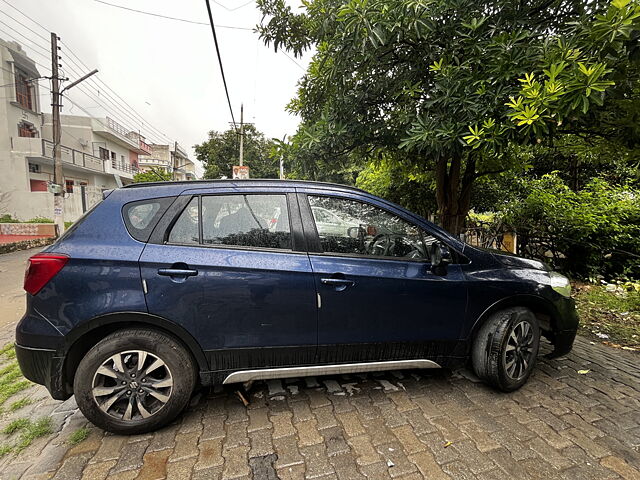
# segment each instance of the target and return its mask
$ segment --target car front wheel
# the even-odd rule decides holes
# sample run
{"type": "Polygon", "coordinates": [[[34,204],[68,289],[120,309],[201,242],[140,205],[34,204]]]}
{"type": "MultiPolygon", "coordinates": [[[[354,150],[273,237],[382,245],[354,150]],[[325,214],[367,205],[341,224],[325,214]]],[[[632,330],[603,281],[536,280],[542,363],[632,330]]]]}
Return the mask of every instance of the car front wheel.
{"type": "Polygon", "coordinates": [[[187,405],[196,381],[195,369],[190,355],[176,340],[162,333],[144,329],[128,329],[113,333],[96,344],[81,361],[75,374],[74,391],[78,406],[87,419],[102,429],[118,434],[135,434],[148,432],[159,428],[174,419],[187,405]]]}
{"type": "Polygon", "coordinates": [[[522,307],[514,307],[494,313],[484,324],[479,331],[474,341],[472,353],[472,361],[473,367],[478,377],[494,387],[506,392],[513,391],[521,387],[527,380],[531,374],[535,364],[538,353],[540,337],[540,330],[538,321],[534,314],[529,309],[522,307]]]}

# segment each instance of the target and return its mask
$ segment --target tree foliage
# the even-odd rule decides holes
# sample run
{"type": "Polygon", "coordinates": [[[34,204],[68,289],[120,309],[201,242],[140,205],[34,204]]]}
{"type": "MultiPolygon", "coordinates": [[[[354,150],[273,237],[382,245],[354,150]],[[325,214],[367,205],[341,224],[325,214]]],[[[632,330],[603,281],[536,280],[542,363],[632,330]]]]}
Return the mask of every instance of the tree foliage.
{"type": "MultiPolygon", "coordinates": [[[[205,169],[203,179],[218,179],[224,177],[230,178],[232,174],[232,167],[239,164],[239,133],[234,129],[230,129],[224,132],[210,131],[207,140],[200,144],[195,146],[196,158],[203,163],[205,169]]],[[[251,124],[247,124],[243,126],[244,136],[244,165],[250,166],[250,177],[255,178],[279,178],[279,159],[271,156],[274,141],[268,139],[251,124]]]]}
{"type": "Polygon", "coordinates": [[[613,277],[617,275],[640,276],[640,190],[628,186],[615,186],[601,179],[593,179],[581,190],[575,193],[554,172],[523,186],[529,191],[526,195],[511,202],[505,208],[501,219],[518,232],[520,243],[535,243],[542,256],[552,254],[551,258],[558,266],[571,273],[585,277],[597,274],[613,277]]]}
{"type": "MultiPolygon", "coordinates": [[[[473,184],[482,177],[522,166],[522,158],[514,154],[514,145],[548,144],[565,134],[589,135],[593,120],[616,114],[611,101],[625,102],[629,83],[615,84],[636,54],[640,8],[635,1],[537,0],[526,2],[509,0],[308,0],[301,13],[295,13],[281,0],[257,0],[265,18],[259,28],[263,41],[298,55],[313,45],[318,49],[288,108],[304,120],[291,145],[298,164],[334,165],[332,172],[364,167],[368,162],[393,161],[395,170],[432,172],[436,200],[444,227],[458,233],[471,204],[473,184]],[[606,94],[618,87],[618,92],[609,98],[606,94]]],[[[326,168],[305,168],[326,173],[326,168]]]]}
{"type": "Polygon", "coordinates": [[[148,170],[139,172],[135,174],[133,178],[134,182],[149,182],[168,181],[172,180],[172,175],[161,168],[151,167],[148,170]]]}

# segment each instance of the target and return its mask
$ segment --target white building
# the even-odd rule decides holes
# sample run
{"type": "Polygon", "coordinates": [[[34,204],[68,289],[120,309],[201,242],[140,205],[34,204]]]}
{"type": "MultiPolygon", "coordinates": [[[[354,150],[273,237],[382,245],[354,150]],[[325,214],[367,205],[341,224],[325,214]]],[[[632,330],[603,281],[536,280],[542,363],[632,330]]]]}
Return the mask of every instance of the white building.
{"type": "MultiPolygon", "coordinates": [[[[23,221],[38,217],[53,218],[53,194],[48,192],[48,184],[53,181],[53,167],[52,116],[48,113],[41,113],[38,79],[41,75],[33,62],[17,43],[0,40],[0,135],[0,165],[3,173],[0,177],[0,215],[7,214],[23,221]]],[[[133,175],[139,171],[139,156],[151,157],[153,152],[152,148],[139,133],[125,127],[110,117],[97,118],[72,115],[61,115],[61,152],[64,178],[61,182],[65,189],[64,208],[64,221],[74,221],[92,205],[101,199],[103,190],[115,188],[133,182],[133,175]]],[[[169,152],[169,161],[174,161],[172,168],[178,167],[176,175],[190,162],[183,151],[181,160],[175,152],[169,152]]],[[[187,179],[186,173],[179,179],[187,179]]]]}
{"type": "Polygon", "coordinates": [[[175,143],[172,145],[151,144],[151,155],[141,155],[139,158],[139,167],[142,171],[159,170],[165,173],[171,174],[172,180],[180,181],[185,180],[196,180],[195,165],[189,158],[185,150],[179,144],[175,143]]]}

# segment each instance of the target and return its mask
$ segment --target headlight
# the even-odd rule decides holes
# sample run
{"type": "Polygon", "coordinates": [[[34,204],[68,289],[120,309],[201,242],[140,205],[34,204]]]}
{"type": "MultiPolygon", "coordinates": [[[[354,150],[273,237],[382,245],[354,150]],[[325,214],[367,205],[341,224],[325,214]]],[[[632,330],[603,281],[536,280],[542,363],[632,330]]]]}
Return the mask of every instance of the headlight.
{"type": "Polygon", "coordinates": [[[568,278],[556,272],[550,272],[550,285],[554,291],[566,297],[571,297],[571,286],[568,278]]]}

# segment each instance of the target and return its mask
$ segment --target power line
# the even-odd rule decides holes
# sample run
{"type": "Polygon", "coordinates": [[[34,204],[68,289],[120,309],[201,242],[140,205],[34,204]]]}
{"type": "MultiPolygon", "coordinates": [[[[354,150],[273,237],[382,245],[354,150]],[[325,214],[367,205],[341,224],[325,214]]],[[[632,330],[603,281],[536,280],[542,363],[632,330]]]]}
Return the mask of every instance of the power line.
{"type": "MultiPolygon", "coordinates": [[[[98,80],[104,85],[104,89],[92,79],[89,80],[94,84],[98,92],[105,89],[111,92],[129,109],[135,114],[135,118],[129,115],[129,119],[134,118],[134,123],[144,125],[148,129],[155,131],[157,135],[147,135],[150,139],[156,136],[156,142],[159,138],[164,138],[171,144],[173,140],[157,128],[152,125],[119,95],[102,80],[98,80]]],[[[15,10],[27,19],[40,27],[43,31],[48,32],[47,28],[22,12],[10,3],[5,0],[0,0],[15,10]]],[[[85,63],[63,42],[62,43],[73,57],[75,57],[85,70],[89,70],[85,63]]],[[[15,21],[35,34],[48,42],[50,40],[39,34],[14,18],[10,17],[15,21]]],[[[123,110],[127,110],[109,94],[104,94],[110,98],[114,105],[118,105],[123,110]]],[[[67,58],[82,72],[82,68],[70,57],[67,58]]],[[[90,93],[82,92],[89,98],[98,101],[90,93]]],[[[112,112],[112,110],[103,104],[99,105],[106,110],[112,112]]],[[[51,70],[36,62],[35,63],[46,70],[51,70]]],[[[69,66],[69,70],[73,72],[73,69],[69,66]]],[[[115,117],[120,117],[120,114],[116,114],[115,117]]],[[[164,143],[162,140],[156,143],[164,143]]],[[[16,41],[15,37],[11,37],[16,41]]],[[[74,72],[77,76],[78,73],[74,72]]],[[[33,52],[40,54],[39,52],[33,52]]],[[[38,44],[41,48],[43,47],[38,44]]],[[[105,100],[105,102],[110,100],[105,100]]]]}
{"type": "MultiPolygon", "coordinates": [[[[163,143],[163,141],[158,142],[158,138],[165,138],[171,141],[168,136],[146,122],[146,120],[138,114],[136,117],[110,95],[102,89],[103,88],[90,78],[84,86],[77,88],[88,97],[96,102],[101,107],[116,117],[124,117],[135,125],[140,124],[141,129],[148,130],[149,135],[144,135],[155,143],[163,143]],[[96,89],[96,93],[88,92],[92,88],[96,89]],[[105,105],[110,103],[113,109],[105,105]],[[103,95],[100,94],[101,90],[103,90],[103,95]],[[116,109],[119,113],[115,113],[116,109]]],[[[82,72],[82,68],[69,56],[69,60],[82,72]]],[[[68,70],[78,76],[80,75],[71,66],[67,66],[68,70]]],[[[129,106],[130,110],[134,111],[133,108],[129,106]]]]}
{"type": "Polygon", "coordinates": [[[237,132],[237,128],[231,104],[227,85],[220,53],[215,27],[212,14],[209,0],[205,0],[207,8],[210,23],[219,64],[224,87],[232,120],[235,128],[237,132]]]}
{"type": "MultiPolygon", "coordinates": [[[[120,5],[114,4],[109,3],[102,0],[93,0],[96,2],[113,7],[122,9],[130,11],[137,13],[161,18],[193,24],[202,25],[208,26],[208,23],[191,20],[164,15],[151,12],[144,11],[131,8],[120,5]]],[[[241,27],[222,25],[217,25],[217,27],[222,28],[232,29],[253,31],[253,28],[241,27]]]]}
{"type": "MultiPolygon", "coordinates": [[[[173,140],[167,135],[159,129],[151,124],[116,92],[111,87],[98,77],[95,79],[91,78],[88,81],[94,85],[97,89],[102,89],[112,93],[127,108],[131,110],[132,114],[139,119],[136,123],[140,123],[146,125],[147,129],[154,131],[159,137],[164,138],[171,143],[173,140]],[[99,82],[104,86],[102,87],[97,83],[99,82]]],[[[78,69],[82,70],[82,68],[74,61],[72,57],[76,59],[85,70],[90,70],[86,65],[64,41],[60,42],[71,55],[69,59],[78,69]]],[[[105,92],[105,94],[114,104],[119,104],[119,102],[113,98],[110,94],[105,92]]]]}
{"type": "MultiPolygon", "coordinates": [[[[19,44],[23,43],[22,42],[12,34],[5,31],[4,31],[3,35],[6,35],[9,39],[13,40],[19,44]]],[[[50,71],[50,67],[48,67],[32,59],[31,59],[34,63],[46,71],[50,71]]],[[[44,55],[34,50],[32,53],[40,55],[44,57],[44,55]]],[[[5,23],[1,21],[0,19],[0,23],[5,23]]],[[[23,35],[18,32],[20,35],[25,36],[23,35]]],[[[24,37],[28,39],[29,41],[28,37],[24,37]]]]}
{"type": "MultiPolygon", "coordinates": [[[[29,17],[20,10],[5,0],[0,0],[9,6],[13,9],[29,20],[42,28],[46,33],[49,30],[47,29],[39,23],[29,17]]],[[[24,27],[47,42],[49,42],[50,39],[36,32],[7,14],[8,13],[4,12],[3,13],[22,25],[24,27]]]]}
{"type": "Polygon", "coordinates": [[[230,8],[220,2],[216,0],[213,0],[216,4],[220,6],[226,10],[231,12],[234,11],[238,10],[255,2],[253,1],[255,0],[250,0],[247,2],[236,7],[230,8]]]}

